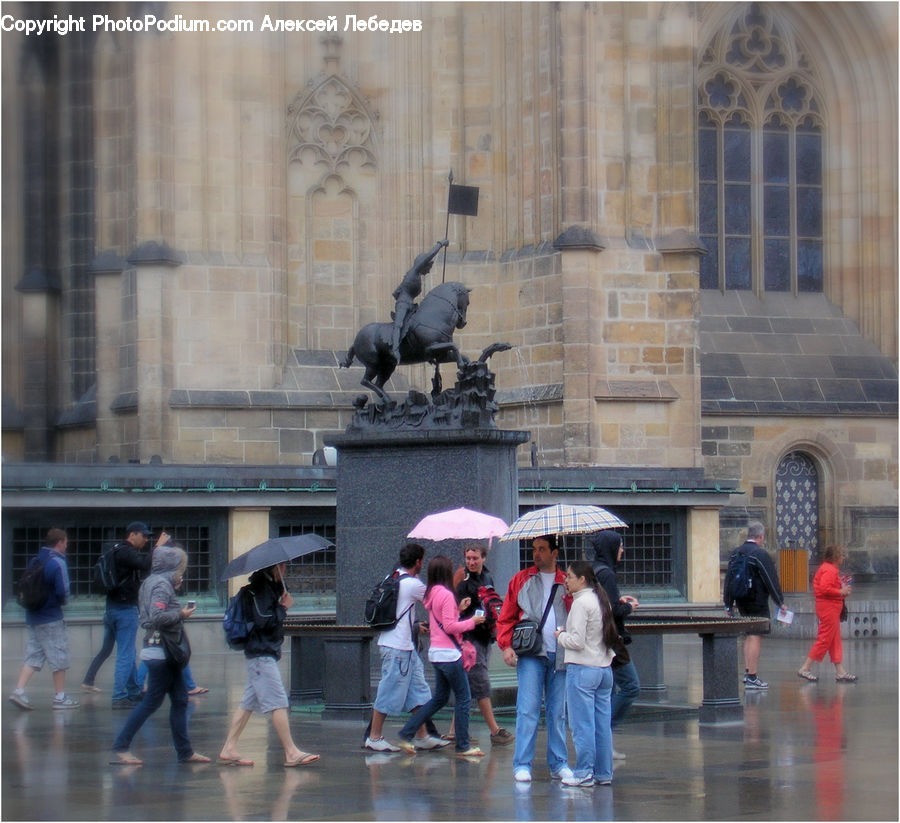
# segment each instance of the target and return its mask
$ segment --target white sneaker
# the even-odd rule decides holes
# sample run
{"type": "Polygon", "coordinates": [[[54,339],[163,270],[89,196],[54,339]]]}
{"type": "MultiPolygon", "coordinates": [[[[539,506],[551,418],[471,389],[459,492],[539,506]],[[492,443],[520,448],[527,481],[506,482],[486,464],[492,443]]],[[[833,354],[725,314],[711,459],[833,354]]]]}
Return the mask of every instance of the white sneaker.
{"type": "Polygon", "coordinates": [[[532,779],[531,772],[527,769],[522,768],[515,771],[514,776],[515,781],[521,783],[530,783],[532,779]]]}
{"type": "Polygon", "coordinates": [[[626,760],[626,755],[613,749],[612,756],[613,760],[626,760]]]}
{"type": "Polygon", "coordinates": [[[572,779],[574,775],[573,771],[567,766],[562,766],[558,772],[551,774],[551,779],[556,780],[560,780],[564,781],[568,779],[572,779]]]}
{"type": "Polygon", "coordinates": [[[400,748],[390,744],[387,740],[382,737],[374,739],[370,738],[366,738],[365,745],[364,747],[369,750],[379,752],[399,752],[400,748]]]}
{"type": "Polygon", "coordinates": [[[432,750],[441,748],[450,745],[451,741],[438,738],[429,735],[422,738],[415,738],[413,744],[416,749],[425,750],[432,750]]]}
{"type": "Polygon", "coordinates": [[[594,780],[593,775],[589,775],[582,778],[577,777],[573,775],[572,777],[564,777],[561,781],[562,785],[570,787],[590,787],[594,785],[594,780]]]}

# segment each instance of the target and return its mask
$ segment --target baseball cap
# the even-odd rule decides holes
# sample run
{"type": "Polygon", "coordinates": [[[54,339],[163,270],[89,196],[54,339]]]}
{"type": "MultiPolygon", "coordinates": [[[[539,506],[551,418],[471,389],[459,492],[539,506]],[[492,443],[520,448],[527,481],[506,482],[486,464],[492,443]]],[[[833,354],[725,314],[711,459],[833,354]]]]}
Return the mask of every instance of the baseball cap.
{"type": "Polygon", "coordinates": [[[139,521],[135,521],[126,526],[126,534],[137,533],[142,533],[146,536],[150,536],[152,533],[148,526],[143,522],[139,521]]]}

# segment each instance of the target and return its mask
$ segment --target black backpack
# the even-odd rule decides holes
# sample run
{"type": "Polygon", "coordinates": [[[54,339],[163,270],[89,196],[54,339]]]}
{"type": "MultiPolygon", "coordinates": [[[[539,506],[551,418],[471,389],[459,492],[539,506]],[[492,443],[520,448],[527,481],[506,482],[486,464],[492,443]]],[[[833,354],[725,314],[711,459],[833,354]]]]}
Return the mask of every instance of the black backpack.
{"type": "Polygon", "coordinates": [[[754,598],[754,587],[757,582],[755,569],[757,564],[757,560],[747,553],[736,550],[731,554],[726,572],[724,588],[724,598],[726,605],[734,601],[744,601],[754,598]]]}
{"type": "MultiPolygon", "coordinates": [[[[366,624],[375,629],[382,631],[393,629],[409,609],[402,615],[396,614],[400,580],[411,576],[395,570],[384,578],[372,591],[365,604],[364,617],[366,624]]],[[[410,609],[415,605],[411,604],[410,609]]]]}
{"type": "Polygon", "coordinates": [[[16,599],[19,605],[26,610],[35,611],[40,609],[47,601],[48,593],[44,578],[46,564],[44,560],[34,559],[27,567],[20,578],[16,586],[16,599]]]}
{"type": "Polygon", "coordinates": [[[93,582],[98,589],[107,594],[117,588],[124,582],[125,576],[121,575],[118,569],[116,561],[116,552],[120,544],[116,544],[103,551],[93,570],[93,582]]]}

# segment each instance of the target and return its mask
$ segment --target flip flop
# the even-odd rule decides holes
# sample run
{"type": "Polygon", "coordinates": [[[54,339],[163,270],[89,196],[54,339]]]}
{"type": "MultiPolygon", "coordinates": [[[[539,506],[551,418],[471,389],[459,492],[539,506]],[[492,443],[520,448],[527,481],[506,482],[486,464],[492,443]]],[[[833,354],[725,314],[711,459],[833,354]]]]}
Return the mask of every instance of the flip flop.
{"type": "Polygon", "coordinates": [[[301,752],[300,756],[292,760],[285,760],[282,766],[289,768],[309,765],[319,760],[321,755],[301,752]]]}
{"type": "Polygon", "coordinates": [[[90,684],[82,683],[81,686],[82,691],[90,693],[101,693],[102,689],[90,684]]]}
{"type": "Polygon", "coordinates": [[[143,761],[133,756],[130,755],[126,758],[117,756],[116,758],[109,761],[109,765],[136,766],[143,766],[143,761]]]}
{"type": "Polygon", "coordinates": [[[218,765],[230,767],[230,766],[239,767],[250,767],[254,765],[254,760],[244,759],[239,757],[233,758],[227,758],[219,757],[216,761],[218,765]]]}
{"type": "Polygon", "coordinates": [[[194,696],[208,693],[210,689],[203,687],[196,687],[186,693],[190,696],[194,696]]]}

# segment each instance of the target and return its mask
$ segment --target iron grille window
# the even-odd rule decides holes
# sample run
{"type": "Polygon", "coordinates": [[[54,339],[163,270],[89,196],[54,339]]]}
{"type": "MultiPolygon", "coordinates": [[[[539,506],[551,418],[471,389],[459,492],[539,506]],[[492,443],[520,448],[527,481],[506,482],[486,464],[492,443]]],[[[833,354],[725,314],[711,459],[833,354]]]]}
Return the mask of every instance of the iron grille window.
{"type": "MultiPolygon", "coordinates": [[[[290,562],[287,569],[286,578],[287,587],[291,592],[303,594],[336,594],[336,549],[332,546],[308,554],[290,562]]],[[[278,537],[284,537],[309,533],[315,533],[334,543],[336,536],[336,524],[317,524],[301,523],[278,526],[278,537]]]]}
{"type": "MultiPolygon", "coordinates": [[[[121,526],[62,526],[68,537],[66,557],[70,580],[71,597],[84,597],[101,594],[93,584],[93,568],[103,550],[113,545],[123,538],[121,526]]],[[[182,546],[188,554],[188,563],[184,581],[179,591],[182,595],[201,595],[210,591],[210,545],[209,528],[205,526],[181,526],[157,527],[149,524],[155,535],[164,530],[171,535],[172,540],[182,546]]],[[[15,527],[12,531],[12,562],[13,580],[18,580],[22,572],[43,544],[47,532],[51,526],[41,527],[30,526],[26,527],[15,527]]]]}
{"type": "MultiPolygon", "coordinates": [[[[621,591],[630,593],[643,590],[654,596],[670,596],[684,591],[686,584],[683,560],[679,562],[676,551],[677,517],[663,515],[646,517],[634,511],[630,518],[627,511],[617,509],[615,513],[629,524],[622,533],[625,550],[623,562],[617,569],[618,582],[621,591]]],[[[564,569],[573,561],[585,559],[593,561],[593,552],[589,549],[585,550],[586,535],[566,535],[561,538],[558,565],[564,569]]],[[[530,540],[520,541],[519,554],[519,568],[524,569],[534,564],[530,540]]]]}

